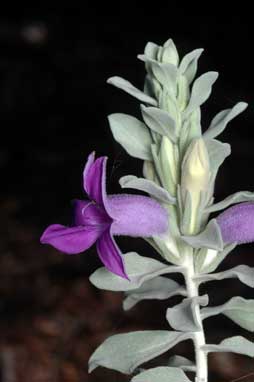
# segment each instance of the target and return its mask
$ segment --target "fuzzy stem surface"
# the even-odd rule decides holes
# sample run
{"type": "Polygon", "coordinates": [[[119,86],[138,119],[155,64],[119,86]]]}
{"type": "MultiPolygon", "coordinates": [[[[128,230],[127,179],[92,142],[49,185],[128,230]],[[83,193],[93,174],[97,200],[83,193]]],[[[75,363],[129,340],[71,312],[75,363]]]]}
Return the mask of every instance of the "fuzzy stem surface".
{"type": "MultiPolygon", "coordinates": [[[[198,303],[195,308],[196,317],[198,321],[201,328],[200,332],[193,332],[193,339],[195,351],[196,363],[196,377],[195,382],[208,382],[208,367],[207,356],[206,352],[201,349],[206,343],[202,320],[201,317],[200,305],[198,303]]],[[[187,297],[191,298],[199,296],[199,292],[198,287],[195,281],[195,272],[193,258],[193,248],[188,248],[184,265],[185,269],[185,278],[187,293],[187,297]]]]}

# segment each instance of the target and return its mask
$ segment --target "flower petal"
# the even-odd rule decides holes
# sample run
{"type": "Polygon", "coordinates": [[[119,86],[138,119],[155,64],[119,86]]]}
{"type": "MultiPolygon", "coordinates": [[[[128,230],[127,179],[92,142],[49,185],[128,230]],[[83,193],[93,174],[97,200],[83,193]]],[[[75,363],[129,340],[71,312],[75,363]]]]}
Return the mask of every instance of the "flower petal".
{"type": "Polygon", "coordinates": [[[74,226],[78,226],[83,225],[84,218],[83,217],[83,213],[84,209],[88,207],[88,206],[93,203],[91,201],[83,200],[78,200],[76,199],[72,201],[73,209],[73,224],[74,226]]]}
{"type": "Polygon", "coordinates": [[[104,196],[106,195],[105,185],[106,177],[106,167],[107,157],[100,157],[95,160],[95,154],[94,152],[89,155],[83,174],[83,182],[84,188],[88,195],[90,199],[97,202],[98,204],[103,205],[104,196]]]}
{"type": "Polygon", "coordinates": [[[74,225],[77,226],[100,226],[103,231],[103,226],[106,228],[107,225],[111,224],[112,221],[108,215],[105,211],[104,208],[99,205],[92,203],[94,202],[78,200],[74,200],[73,202],[74,212],[74,225]]]}
{"type": "Polygon", "coordinates": [[[111,234],[110,229],[108,229],[100,237],[97,242],[97,248],[98,254],[102,262],[109,271],[113,273],[126,279],[129,279],[125,271],[125,268],[123,260],[121,256],[121,252],[113,238],[111,234]]]}
{"type": "Polygon", "coordinates": [[[73,227],[69,228],[62,225],[55,224],[48,227],[44,232],[40,240],[42,244],[49,244],[61,251],[68,254],[77,254],[86,250],[93,245],[103,232],[96,227],[81,227],[83,226],[73,227]]]}
{"type": "Polygon", "coordinates": [[[232,243],[237,242],[238,244],[243,243],[254,242],[254,203],[245,202],[247,203],[241,203],[229,208],[219,215],[216,219],[220,227],[223,239],[225,243],[232,243]]]}
{"type": "Polygon", "coordinates": [[[137,195],[113,195],[108,197],[108,203],[110,207],[111,215],[114,219],[112,226],[112,234],[139,237],[149,237],[155,235],[161,234],[166,232],[168,228],[168,215],[166,210],[157,202],[153,198],[137,195]]]}

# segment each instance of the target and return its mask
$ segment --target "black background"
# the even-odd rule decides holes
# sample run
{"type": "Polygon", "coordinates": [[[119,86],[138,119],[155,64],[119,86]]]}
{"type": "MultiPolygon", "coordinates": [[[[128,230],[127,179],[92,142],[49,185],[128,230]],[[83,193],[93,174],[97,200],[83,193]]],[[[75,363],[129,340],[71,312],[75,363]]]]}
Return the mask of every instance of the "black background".
{"type": "MultiPolygon", "coordinates": [[[[36,315],[55,317],[55,300],[48,303],[44,301],[58,284],[65,290],[87,276],[100,264],[93,249],[88,256],[84,255],[68,258],[39,244],[40,233],[48,225],[55,222],[67,224],[71,216],[70,201],[74,198],[82,198],[81,175],[88,154],[94,150],[100,155],[109,156],[108,179],[108,193],[119,192],[118,179],[123,175],[140,173],[141,165],[138,160],[128,157],[121,147],[113,141],[107,121],[107,115],[113,112],[124,112],[140,117],[139,104],[132,97],[106,84],[106,79],[113,75],[120,75],[142,89],[144,77],[143,63],[136,59],[137,54],[142,53],[147,40],[161,44],[172,37],[181,56],[196,48],[205,48],[199,62],[199,74],[211,70],[219,71],[220,75],[209,100],[202,108],[202,125],[205,130],[214,114],[223,109],[231,107],[238,101],[245,101],[249,103],[247,111],[234,120],[221,136],[221,140],[229,142],[232,147],[232,156],[227,159],[219,174],[216,186],[217,199],[239,190],[253,190],[254,136],[253,130],[254,108],[254,60],[253,51],[254,39],[252,11],[243,4],[234,5],[229,3],[227,10],[222,11],[222,5],[209,2],[199,6],[177,2],[147,3],[107,3],[65,2],[49,7],[43,2],[31,5],[10,3],[4,5],[9,9],[2,9],[0,17],[0,160],[1,185],[0,192],[1,230],[1,283],[2,301],[0,306],[3,346],[20,341],[25,347],[27,337],[17,340],[19,326],[26,333],[36,315]],[[17,264],[23,268],[22,276],[17,277],[16,270],[17,264]],[[44,281],[41,286],[37,286],[36,279],[40,276],[44,281]],[[31,272],[26,275],[26,269],[32,268],[31,272]],[[29,286],[34,283],[34,292],[29,286]]],[[[239,258],[230,261],[232,265],[244,262],[254,266],[252,245],[238,248],[239,258]]],[[[116,300],[117,312],[107,319],[113,323],[101,337],[105,337],[114,326],[128,326],[125,320],[123,325],[114,323],[125,319],[120,310],[120,300],[116,300]]],[[[120,239],[122,249],[126,251],[131,249],[148,250],[141,240],[120,239]]],[[[243,375],[243,369],[217,373],[214,365],[215,375],[221,378],[218,382],[243,375]]],[[[225,296],[233,293],[229,284],[222,284],[225,294],[224,299],[215,287],[212,293],[215,302],[224,302],[225,296]]],[[[138,328],[143,328],[142,318],[130,317],[138,328]]],[[[102,339],[95,337],[93,348],[87,352],[86,358],[102,339]]],[[[228,332],[237,330],[226,321],[222,321],[222,325],[228,325],[228,332]]],[[[152,327],[156,327],[157,322],[148,310],[152,327]]],[[[61,380],[73,382],[75,377],[65,379],[62,375],[61,380]]],[[[243,289],[250,298],[252,291],[243,289]]],[[[217,339],[218,330],[213,337],[217,339]]]]}

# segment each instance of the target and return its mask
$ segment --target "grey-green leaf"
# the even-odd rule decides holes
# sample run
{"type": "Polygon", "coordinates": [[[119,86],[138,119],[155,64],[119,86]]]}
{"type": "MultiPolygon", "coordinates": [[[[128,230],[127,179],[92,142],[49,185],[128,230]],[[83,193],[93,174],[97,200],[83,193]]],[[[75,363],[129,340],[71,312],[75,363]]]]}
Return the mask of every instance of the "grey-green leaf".
{"type": "Polygon", "coordinates": [[[148,42],[145,47],[144,53],[148,58],[156,60],[157,59],[158,49],[159,51],[159,46],[156,44],[152,42],[148,42]]]}
{"type": "Polygon", "coordinates": [[[176,355],[175,355],[171,357],[170,358],[168,362],[168,366],[173,367],[181,368],[182,370],[187,371],[195,372],[196,371],[196,367],[194,363],[188,359],[184,357],[176,355]]]}
{"type": "Polygon", "coordinates": [[[218,314],[222,314],[226,316],[243,328],[252,332],[254,332],[254,300],[247,300],[241,297],[234,297],[226,303],[222,305],[214,307],[209,307],[202,309],[201,315],[203,320],[205,319],[218,314]]]}
{"type": "MultiPolygon", "coordinates": [[[[197,267],[197,271],[201,273],[208,273],[213,272],[226,257],[232,250],[236,247],[237,243],[233,243],[225,246],[223,250],[218,252],[215,258],[214,258],[209,262],[207,264],[205,260],[203,263],[203,265],[197,267]]],[[[198,256],[200,255],[197,255],[197,264],[198,262],[198,256]]]]}
{"type": "Polygon", "coordinates": [[[211,181],[214,181],[216,177],[219,168],[226,158],[226,157],[230,155],[231,151],[230,145],[226,143],[223,143],[215,139],[208,139],[210,140],[205,140],[205,141],[209,156],[210,167],[211,171],[211,181]]]}
{"type": "Polygon", "coordinates": [[[115,140],[122,145],[125,150],[132,156],[138,158],[146,160],[152,160],[150,145],[151,147],[152,140],[149,131],[144,123],[132,116],[120,113],[116,113],[108,116],[110,127],[115,140]]]}
{"type": "Polygon", "coordinates": [[[205,139],[211,139],[216,137],[223,132],[229,122],[241,113],[247,108],[248,104],[244,102],[239,102],[231,109],[227,109],[222,111],[215,116],[210,125],[203,135],[205,139]]]}
{"type": "Polygon", "coordinates": [[[197,63],[199,58],[203,51],[203,49],[197,49],[193,51],[184,56],[180,64],[179,68],[179,72],[185,76],[186,77],[189,84],[192,82],[196,74],[197,70],[197,63]]]}
{"type": "Polygon", "coordinates": [[[140,331],[123,334],[118,334],[108,338],[98,347],[92,355],[89,361],[89,373],[99,366],[101,366],[119,371],[126,374],[130,374],[140,365],[154,358],[167,351],[178,343],[187,339],[190,338],[190,334],[166,331],[156,331],[140,331]]]}
{"type": "Polygon", "coordinates": [[[127,291],[139,288],[144,282],[151,279],[163,274],[169,273],[180,272],[184,270],[180,267],[176,266],[169,266],[158,261],[153,259],[141,256],[133,252],[131,252],[124,255],[123,257],[126,269],[126,273],[128,274],[130,281],[129,281],[110,272],[104,267],[98,269],[90,276],[90,280],[93,285],[100,289],[115,291],[127,291]]]}
{"type": "Polygon", "coordinates": [[[205,248],[214,249],[219,251],[223,250],[224,245],[222,237],[220,228],[216,220],[217,219],[212,219],[207,225],[204,231],[197,235],[189,236],[182,236],[183,240],[190,245],[195,248],[205,248]]]}
{"type": "Polygon", "coordinates": [[[185,332],[196,332],[201,330],[200,324],[196,315],[196,311],[195,307],[198,305],[204,306],[208,304],[208,297],[206,294],[205,296],[189,298],[184,299],[183,302],[177,305],[172,308],[167,309],[166,317],[169,323],[173,329],[178,330],[185,332]]]}
{"type": "Polygon", "coordinates": [[[157,105],[157,101],[153,98],[144,93],[137,88],[133,86],[130,82],[120,77],[116,76],[112,77],[107,80],[107,83],[112,85],[126,92],[139,100],[148,104],[155,106],[157,105]]]}
{"type": "Polygon", "coordinates": [[[150,180],[143,178],[139,178],[135,176],[131,175],[128,175],[121,178],[120,178],[119,182],[122,188],[128,188],[140,190],[146,192],[150,195],[154,197],[162,202],[169,204],[175,204],[176,202],[176,198],[170,195],[168,191],[158,185],[154,182],[150,180]]]}
{"type": "Polygon", "coordinates": [[[155,77],[159,82],[171,95],[175,95],[176,91],[177,72],[177,68],[175,65],[168,63],[161,63],[155,60],[151,59],[144,55],[139,55],[138,58],[147,63],[151,69],[155,77]]]}
{"type": "Polygon", "coordinates": [[[157,381],[162,382],[191,382],[190,380],[181,369],[173,367],[155,367],[157,368],[150,369],[143,372],[134,377],[131,381],[132,382],[153,382],[157,381]]]}
{"type": "Polygon", "coordinates": [[[252,288],[254,288],[254,267],[250,267],[246,265],[240,265],[228,270],[222,272],[211,274],[206,274],[200,275],[196,277],[196,280],[200,283],[217,280],[221,280],[231,278],[237,278],[244,284],[252,288]]]}
{"type": "Polygon", "coordinates": [[[169,115],[169,113],[161,109],[154,107],[146,107],[142,105],[141,104],[141,109],[143,118],[145,122],[151,130],[163,136],[167,136],[173,143],[177,143],[176,127],[174,119],[169,115]]]}
{"type": "Polygon", "coordinates": [[[250,201],[254,201],[254,194],[253,192],[245,191],[239,191],[241,192],[237,192],[227,197],[222,201],[217,203],[215,203],[209,206],[205,209],[205,212],[209,213],[217,211],[224,209],[233,204],[238,203],[250,201]]]}
{"type": "Polygon", "coordinates": [[[124,301],[123,306],[124,310],[128,310],[135,306],[139,302],[145,299],[153,299],[164,300],[176,295],[181,295],[186,296],[186,290],[182,287],[176,282],[165,277],[160,277],[160,276],[149,280],[144,283],[137,289],[127,292],[127,296],[124,301]]]}
{"type": "Polygon", "coordinates": [[[162,53],[161,57],[161,61],[170,63],[176,66],[178,66],[179,60],[179,56],[175,45],[172,39],[168,39],[163,45],[162,53]]]}
{"type": "Polygon", "coordinates": [[[240,336],[236,336],[223,340],[219,345],[215,345],[211,344],[203,346],[202,349],[207,352],[231,352],[239,354],[246,355],[250,357],[254,357],[254,343],[240,336]]]}
{"type": "Polygon", "coordinates": [[[218,77],[218,73],[216,72],[207,72],[196,79],[194,83],[192,88],[190,100],[188,105],[184,113],[185,118],[189,115],[197,108],[203,104],[208,98],[210,95],[212,90],[212,86],[218,77]]]}

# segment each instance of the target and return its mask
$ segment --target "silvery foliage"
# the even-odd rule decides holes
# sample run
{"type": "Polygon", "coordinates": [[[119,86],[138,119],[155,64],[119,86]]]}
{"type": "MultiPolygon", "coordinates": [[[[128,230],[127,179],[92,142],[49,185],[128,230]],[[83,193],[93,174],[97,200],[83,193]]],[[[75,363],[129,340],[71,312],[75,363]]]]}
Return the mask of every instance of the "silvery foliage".
{"type": "Polygon", "coordinates": [[[222,341],[219,345],[203,343],[200,349],[195,341],[195,334],[203,331],[202,320],[218,314],[223,314],[247,330],[254,331],[254,301],[236,297],[218,307],[208,307],[208,296],[199,296],[190,292],[188,285],[188,271],[187,263],[190,258],[193,269],[191,281],[197,288],[201,283],[229,278],[236,278],[249,287],[254,288],[254,269],[244,265],[219,273],[212,273],[236,245],[224,243],[216,219],[209,220],[209,214],[227,207],[234,203],[254,200],[254,193],[245,191],[236,193],[228,197],[223,201],[214,203],[213,193],[215,179],[220,166],[230,153],[230,145],[219,141],[217,137],[226,128],[227,124],[247,107],[246,103],[240,102],[232,108],[218,112],[203,135],[201,129],[200,108],[210,95],[214,83],[219,75],[215,72],[208,72],[195,79],[199,57],[203,50],[198,48],[180,59],[174,42],[170,39],[162,46],[149,42],[145,48],[144,54],[137,56],[144,62],[147,73],[143,90],[139,90],[128,81],[116,76],[109,79],[109,83],[133,96],[141,102],[140,119],[121,113],[109,115],[109,124],[115,140],[133,157],[143,160],[143,178],[127,175],[120,179],[120,185],[124,188],[132,188],[145,192],[160,202],[168,210],[170,222],[170,232],[162,237],[149,238],[148,242],[152,245],[161,257],[161,261],[142,256],[134,252],[125,254],[124,259],[129,281],[109,272],[106,268],[100,268],[91,275],[90,280],[95,287],[105,290],[124,292],[123,309],[129,310],[142,300],[153,299],[168,299],[176,294],[185,298],[177,305],[167,309],[166,319],[172,330],[164,331],[140,331],[115,335],[105,340],[92,355],[89,362],[89,371],[101,366],[127,374],[133,374],[132,382],[155,381],[190,381],[185,372],[197,372],[197,381],[207,381],[206,377],[201,378],[198,369],[202,366],[179,356],[171,357],[170,361],[163,366],[146,370],[137,368],[142,364],[164,353],[180,342],[189,339],[194,339],[196,355],[200,352],[226,351],[244,354],[254,357],[254,344],[243,337],[233,337],[222,341]],[[195,196],[192,191],[184,188],[181,178],[185,153],[195,139],[203,138],[209,159],[209,180],[206,187],[195,196]],[[171,273],[182,273],[186,281],[186,286],[181,285],[167,277],[171,273]],[[193,217],[195,216],[194,228],[190,229],[193,217]]]}

